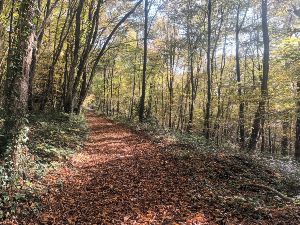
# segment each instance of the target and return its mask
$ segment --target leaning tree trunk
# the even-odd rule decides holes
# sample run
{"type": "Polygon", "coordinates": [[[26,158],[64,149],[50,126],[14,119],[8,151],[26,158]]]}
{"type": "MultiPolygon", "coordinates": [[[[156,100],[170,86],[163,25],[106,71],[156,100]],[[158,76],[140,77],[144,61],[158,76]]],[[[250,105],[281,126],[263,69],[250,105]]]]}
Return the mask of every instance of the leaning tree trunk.
{"type": "Polygon", "coordinates": [[[36,0],[17,0],[15,5],[18,6],[16,10],[16,19],[12,24],[13,29],[12,40],[9,51],[9,55],[7,65],[7,75],[5,83],[4,99],[5,119],[4,127],[5,131],[5,156],[11,161],[15,168],[19,168],[20,158],[20,154],[26,143],[28,131],[26,121],[28,93],[28,89],[30,65],[32,60],[33,45],[35,36],[33,23],[35,12],[35,6],[36,0]]]}
{"type": "MultiPolygon", "coordinates": [[[[33,110],[33,104],[34,100],[33,91],[33,84],[35,77],[38,58],[39,50],[42,44],[44,33],[46,26],[47,23],[53,11],[57,5],[59,0],[55,0],[55,1],[52,6],[51,4],[51,0],[47,0],[45,16],[39,28],[36,28],[36,34],[37,32],[36,38],[32,55],[32,60],[30,68],[29,77],[29,81],[28,100],[28,110],[31,111],[33,110]]],[[[60,19],[61,12],[59,13],[59,17],[60,19]]]]}
{"type": "MultiPolygon", "coordinates": [[[[97,71],[98,65],[100,61],[105,53],[110,42],[116,32],[123,23],[134,13],[137,8],[142,2],[144,0],[139,0],[131,10],[127,13],[122,18],[114,27],[113,29],[108,36],[106,40],[101,48],[100,52],[97,55],[92,66],[91,72],[85,87],[83,91],[84,92],[82,96],[86,96],[82,99],[81,104],[80,101],[77,108],[79,112],[85,99],[92,84],[92,83],[97,71]]],[[[82,82],[85,83],[84,79],[82,82]]]]}

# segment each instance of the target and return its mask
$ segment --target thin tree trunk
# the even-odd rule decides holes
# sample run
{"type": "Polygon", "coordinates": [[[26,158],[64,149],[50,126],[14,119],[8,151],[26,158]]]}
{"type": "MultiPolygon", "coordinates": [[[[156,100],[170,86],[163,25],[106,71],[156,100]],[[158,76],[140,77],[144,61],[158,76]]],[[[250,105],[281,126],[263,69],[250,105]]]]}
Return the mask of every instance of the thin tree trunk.
{"type": "MultiPolygon", "coordinates": [[[[118,22],[108,36],[101,49],[97,55],[95,60],[94,60],[93,64],[88,81],[86,86],[84,90],[86,91],[83,94],[84,98],[83,101],[85,99],[90,88],[92,84],[94,77],[95,77],[97,68],[100,61],[105,53],[108,46],[110,42],[114,35],[122,24],[131,16],[142,2],[144,0],[139,0],[129,12],[125,14],[123,18],[118,22]]],[[[78,107],[79,111],[81,109],[81,105],[79,104],[78,103],[78,107]]]]}
{"type": "Polygon", "coordinates": [[[258,140],[258,136],[260,125],[263,131],[264,128],[266,109],[266,104],[268,96],[268,86],[269,64],[269,57],[270,59],[269,47],[270,39],[269,41],[268,22],[268,11],[267,0],[262,0],[262,21],[263,41],[264,45],[263,66],[263,75],[261,85],[261,99],[256,113],[255,116],[252,127],[252,131],[250,139],[248,146],[248,150],[253,151],[256,147],[256,145],[258,140]]]}
{"type": "Polygon", "coordinates": [[[133,74],[132,89],[132,93],[130,105],[130,114],[129,119],[132,119],[133,118],[133,114],[135,99],[136,80],[137,67],[136,63],[137,65],[137,54],[138,56],[137,50],[139,47],[138,33],[137,31],[136,39],[137,39],[135,55],[134,62],[134,70],[133,74]]]}
{"type": "MultiPolygon", "coordinates": [[[[58,61],[64,45],[66,39],[69,33],[75,14],[73,11],[72,7],[70,6],[68,10],[64,24],[62,29],[60,32],[58,44],[54,43],[54,51],[51,64],[49,68],[48,78],[46,86],[40,102],[40,111],[44,111],[46,105],[50,94],[53,87],[53,83],[54,77],[55,67],[58,61]]],[[[57,33],[58,31],[58,24],[60,17],[59,15],[57,23],[57,33]]],[[[61,16],[61,11],[60,14],[61,16]]]]}
{"type": "Polygon", "coordinates": [[[296,132],[295,149],[295,156],[296,160],[300,161],[300,99],[300,81],[298,81],[297,84],[297,100],[298,98],[296,105],[296,132]]]}
{"type": "Polygon", "coordinates": [[[147,67],[147,62],[148,44],[148,24],[149,4],[148,0],[145,0],[144,11],[144,49],[143,64],[142,83],[142,91],[140,99],[139,117],[139,121],[142,122],[144,121],[145,117],[144,112],[145,114],[145,105],[146,89],[146,85],[147,67]]]}
{"type": "MultiPolygon", "coordinates": [[[[38,54],[39,50],[41,46],[44,34],[44,29],[45,31],[46,24],[54,9],[58,3],[58,0],[54,0],[56,1],[51,5],[51,0],[47,0],[45,17],[44,18],[39,29],[37,31],[37,38],[34,49],[33,48],[31,67],[30,65],[29,81],[28,100],[28,110],[31,111],[33,110],[33,83],[35,76],[36,70],[36,66],[38,54]]],[[[62,9],[61,7],[59,16],[60,18],[61,14],[62,9]]]]}
{"type": "Polygon", "coordinates": [[[72,62],[71,61],[69,72],[67,90],[66,100],[64,108],[66,113],[72,113],[73,111],[74,100],[73,95],[74,95],[73,91],[73,87],[75,80],[75,74],[79,58],[80,43],[81,33],[82,35],[81,24],[82,14],[84,2],[84,0],[79,0],[79,3],[76,11],[75,30],[74,38],[75,38],[74,42],[75,42],[74,46],[72,62]]]}
{"type": "Polygon", "coordinates": [[[243,21],[240,26],[240,19],[239,21],[240,15],[240,6],[239,4],[237,10],[236,29],[236,75],[238,84],[238,88],[239,104],[239,141],[241,148],[243,148],[245,143],[245,124],[244,126],[245,121],[245,117],[244,113],[245,109],[245,105],[242,94],[241,76],[240,59],[240,51],[239,53],[240,45],[240,41],[239,36],[241,28],[243,24],[243,21]]]}
{"type": "Polygon", "coordinates": [[[212,5],[211,0],[208,0],[208,20],[207,47],[207,99],[205,117],[204,126],[205,132],[205,136],[208,141],[210,137],[210,124],[211,104],[211,63],[211,38],[211,23],[212,5]]]}
{"type": "Polygon", "coordinates": [[[282,124],[282,129],[283,133],[281,143],[281,148],[282,148],[281,152],[283,156],[287,156],[288,154],[288,134],[289,122],[287,121],[283,121],[282,124]]]}
{"type": "Polygon", "coordinates": [[[217,111],[215,128],[215,132],[217,133],[216,137],[217,145],[221,144],[220,143],[220,126],[222,110],[221,100],[222,94],[222,90],[223,76],[226,63],[226,52],[227,38],[227,34],[225,34],[224,42],[223,47],[221,63],[220,70],[218,86],[217,90],[218,96],[218,102],[217,111]]]}

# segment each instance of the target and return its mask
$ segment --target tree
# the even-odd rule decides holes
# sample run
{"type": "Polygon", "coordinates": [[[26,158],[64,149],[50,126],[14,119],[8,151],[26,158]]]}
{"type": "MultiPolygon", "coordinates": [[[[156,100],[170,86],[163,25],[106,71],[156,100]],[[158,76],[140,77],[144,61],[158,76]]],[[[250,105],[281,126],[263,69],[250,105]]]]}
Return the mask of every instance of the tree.
{"type": "MultiPolygon", "coordinates": [[[[58,3],[58,0],[54,0],[56,1],[51,5],[51,0],[47,0],[46,7],[45,15],[42,21],[37,28],[36,36],[33,50],[32,55],[32,61],[30,66],[28,96],[28,110],[31,111],[33,110],[33,83],[35,76],[36,70],[36,66],[38,54],[43,40],[45,28],[47,23],[53,12],[58,3]]],[[[40,7],[39,11],[43,10],[40,7]]]]}
{"type": "Polygon", "coordinates": [[[211,104],[212,95],[211,90],[211,31],[212,33],[211,25],[212,5],[212,4],[211,0],[208,0],[207,9],[207,15],[208,13],[207,21],[208,25],[207,32],[207,96],[206,111],[204,123],[205,135],[206,139],[209,139],[210,137],[210,124],[211,104]]]}
{"type": "MultiPolygon", "coordinates": [[[[145,0],[122,2],[118,1],[74,0],[61,1],[57,0],[36,0],[35,15],[33,19],[28,18],[36,34],[32,44],[32,56],[28,57],[30,68],[28,84],[28,107],[31,113],[38,110],[42,113],[53,111],[72,113],[80,113],[86,99],[94,99],[100,110],[109,115],[124,116],[130,119],[143,121],[148,120],[166,127],[184,132],[198,133],[202,130],[205,137],[219,146],[229,143],[242,149],[246,147],[251,152],[258,146],[263,151],[269,150],[269,154],[291,155],[295,146],[295,155],[298,159],[300,144],[298,115],[292,110],[297,109],[297,96],[298,68],[294,58],[298,49],[293,40],[298,34],[299,14],[297,2],[284,0],[280,3],[275,1],[222,0],[218,1],[174,0],[175,1],[145,0]],[[286,42],[294,46],[288,48],[286,42]],[[270,50],[275,56],[270,58],[270,50]],[[143,3],[147,7],[138,7],[143,3]],[[275,10],[282,6],[282,11],[275,10]],[[272,32],[267,31],[270,25],[272,32]],[[270,38],[274,44],[270,45],[270,38]]],[[[0,89],[5,95],[0,95],[1,112],[9,112],[5,104],[13,104],[7,97],[11,91],[14,96],[17,85],[12,85],[7,81],[18,82],[11,77],[14,66],[10,67],[18,52],[14,50],[18,39],[17,24],[19,19],[18,11],[21,0],[1,1],[0,32],[0,89]]]]}
{"type": "Polygon", "coordinates": [[[270,53],[269,46],[270,44],[268,26],[268,1],[266,0],[262,0],[261,4],[262,6],[262,21],[263,43],[264,48],[263,57],[263,73],[261,83],[261,99],[256,113],[255,116],[252,127],[252,131],[248,146],[248,149],[252,151],[256,148],[257,141],[259,130],[260,126],[261,127],[262,139],[262,150],[264,150],[264,129],[266,109],[266,105],[268,98],[268,89],[269,69],[269,65],[270,53]]]}
{"type": "Polygon", "coordinates": [[[113,28],[111,32],[110,32],[100,50],[97,54],[95,59],[93,61],[92,68],[90,69],[90,73],[89,77],[85,77],[85,79],[83,79],[81,83],[80,96],[77,107],[77,113],[79,113],[83,103],[85,99],[92,84],[94,78],[96,74],[97,68],[100,61],[106,52],[107,49],[109,44],[121,25],[131,16],[142,2],[144,0],[139,0],[134,6],[131,10],[127,12],[113,28]]]}
{"type": "MultiPolygon", "coordinates": [[[[296,110],[296,132],[295,149],[295,157],[299,162],[300,158],[300,82],[298,77],[297,84],[297,93],[296,110]]],[[[294,14],[300,19],[300,10],[298,9],[293,5],[294,14]]],[[[296,49],[296,55],[299,55],[297,54],[298,52],[296,47],[296,49]]],[[[297,56],[296,59],[298,58],[299,61],[299,59],[297,56]]],[[[295,60],[295,57],[294,58],[295,60]]]]}
{"type": "Polygon", "coordinates": [[[240,55],[240,32],[243,26],[246,16],[248,10],[248,6],[245,12],[241,22],[240,21],[241,4],[242,3],[238,2],[236,14],[236,25],[235,30],[236,50],[236,74],[238,85],[238,95],[240,103],[239,104],[239,141],[242,149],[244,147],[245,143],[245,104],[243,98],[242,87],[241,80],[241,76],[240,55]]]}
{"type": "Polygon", "coordinates": [[[4,125],[6,142],[5,155],[12,160],[14,167],[18,168],[20,161],[20,154],[27,140],[28,130],[26,126],[27,122],[27,111],[28,89],[30,67],[32,59],[33,46],[35,35],[35,28],[33,24],[33,21],[35,17],[36,7],[36,0],[17,0],[13,2],[13,8],[16,7],[15,13],[11,14],[11,30],[13,31],[9,48],[9,56],[7,60],[7,71],[5,85],[5,100],[4,104],[5,108],[5,121],[4,125]],[[12,17],[16,13],[16,18],[12,17]]]}
{"type": "Polygon", "coordinates": [[[145,114],[145,107],[146,89],[147,70],[147,62],[148,44],[148,28],[149,10],[149,1],[147,0],[145,0],[144,11],[144,51],[143,62],[142,81],[142,90],[140,99],[139,114],[139,121],[142,122],[144,121],[145,117],[144,112],[145,114]]]}

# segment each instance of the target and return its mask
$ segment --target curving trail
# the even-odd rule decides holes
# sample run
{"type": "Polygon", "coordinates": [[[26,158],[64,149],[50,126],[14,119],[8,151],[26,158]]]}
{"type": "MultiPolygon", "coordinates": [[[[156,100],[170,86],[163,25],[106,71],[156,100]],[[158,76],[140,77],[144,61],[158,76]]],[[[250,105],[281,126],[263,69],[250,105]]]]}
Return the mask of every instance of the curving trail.
{"type": "Polygon", "coordinates": [[[43,197],[44,210],[34,222],[40,224],[168,224],[214,224],[205,217],[200,205],[193,202],[189,191],[197,188],[182,163],[166,153],[155,144],[143,136],[105,119],[89,114],[88,121],[91,131],[83,151],[77,154],[62,168],[46,177],[49,188],[49,192],[43,197]]]}

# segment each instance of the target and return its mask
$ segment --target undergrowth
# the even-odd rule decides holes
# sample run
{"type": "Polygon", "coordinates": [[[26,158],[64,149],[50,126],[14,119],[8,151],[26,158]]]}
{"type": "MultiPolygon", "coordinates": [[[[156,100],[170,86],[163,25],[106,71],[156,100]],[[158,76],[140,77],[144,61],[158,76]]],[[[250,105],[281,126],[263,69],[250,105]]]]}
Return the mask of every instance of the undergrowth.
{"type": "Polygon", "coordinates": [[[130,120],[126,117],[118,116],[111,116],[107,118],[124,125],[137,132],[140,132],[149,136],[155,142],[159,142],[163,140],[171,144],[178,144],[183,146],[190,147],[190,151],[196,152],[198,151],[217,152],[220,148],[215,143],[211,142],[207,142],[204,136],[200,135],[201,134],[183,132],[172,129],[165,127],[163,127],[154,120],[149,119],[142,123],[136,120],[130,120]]]}
{"type": "Polygon", "coordinates": [[[36,213],[40,210],[39,197],[45,188],[40,181],[46,173],[55,168],[67,160],[70,156],[81,148],[87,133],[87,126],[83,115],[78,116],[59,113],[57,114],[33,114],[29,119],[30,132],[29,136],[28,149],[24,149],[24,155],[26,162],[25,172],[20,175],[16,175],[8,174],[5,163],[0,163],[0,221],[8,220],[13,221],[14,216],[25,216],[28,214],[36,213]]]}

